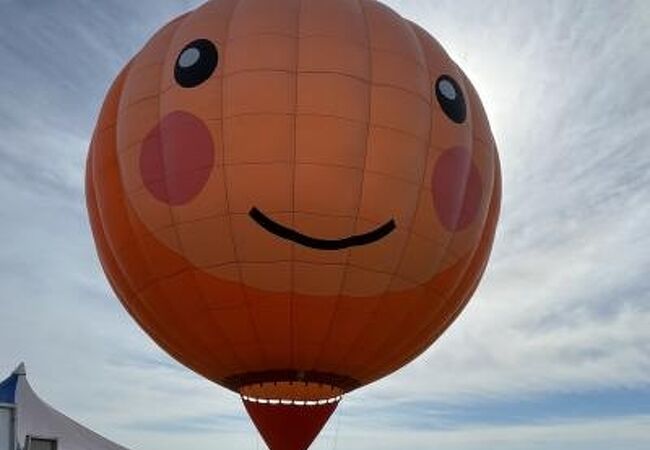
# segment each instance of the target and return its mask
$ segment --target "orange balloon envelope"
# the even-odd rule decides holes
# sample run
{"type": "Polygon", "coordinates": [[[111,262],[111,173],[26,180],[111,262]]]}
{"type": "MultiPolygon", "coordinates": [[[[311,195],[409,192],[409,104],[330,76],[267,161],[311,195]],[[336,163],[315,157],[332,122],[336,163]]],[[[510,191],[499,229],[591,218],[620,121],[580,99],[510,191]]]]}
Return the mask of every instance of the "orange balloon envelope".
{"type": "Polygon", "coordinates": [[[489,125],[477,93],[466,76],[427,32],[373,0],[214,0],[164,26],[124,68],[106,96],[89,151],[86,186],[89,215],[99,256],[109,281],[126,309],[152,338],[179,361],[209,379],[241,395],[252,418],[272,450],[305,450],[336,407],[340,396],[395,371],[425,350],[453,321],[472,295],[487,264],[499,212],[501,192],[498,156],[489,125]],[[288,420],[301,425],[285,427],[288,420]]]}

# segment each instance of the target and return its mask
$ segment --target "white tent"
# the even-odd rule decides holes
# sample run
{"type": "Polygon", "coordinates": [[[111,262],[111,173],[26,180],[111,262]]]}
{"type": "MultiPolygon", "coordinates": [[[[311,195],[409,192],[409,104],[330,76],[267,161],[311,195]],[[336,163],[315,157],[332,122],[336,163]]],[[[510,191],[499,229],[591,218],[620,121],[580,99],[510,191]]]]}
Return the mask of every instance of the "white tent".
{"type": "Polygon", "coordinates": [[[128,450],[108,440],[79,424],[56,410],[39,398],[32,389],[27,380],[25,368],[22,363],[6,380],[0,383],[0,450],[128,450]]]}

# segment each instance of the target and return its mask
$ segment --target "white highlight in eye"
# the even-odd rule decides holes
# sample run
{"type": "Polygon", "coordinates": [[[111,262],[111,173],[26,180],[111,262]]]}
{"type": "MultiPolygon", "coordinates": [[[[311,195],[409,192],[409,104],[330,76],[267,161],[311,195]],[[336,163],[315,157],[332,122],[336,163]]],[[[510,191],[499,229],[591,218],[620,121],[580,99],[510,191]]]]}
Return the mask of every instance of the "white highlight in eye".
{"type": "Polygon", "coordinates": [[[443,80],[438,83],[438,89],[441,95],[448,99],[452,101],[456,99],[457,95],[456,89],[450,81],[447,80],[443,80]]]}
{"type": "Polygon", "coordinates": [[[195,47],[191,47],[183,51],[179,59],[178,63],[181,68],[187,68],[193,66],[200,58],[201,54],[199,50],[195,47]]]}

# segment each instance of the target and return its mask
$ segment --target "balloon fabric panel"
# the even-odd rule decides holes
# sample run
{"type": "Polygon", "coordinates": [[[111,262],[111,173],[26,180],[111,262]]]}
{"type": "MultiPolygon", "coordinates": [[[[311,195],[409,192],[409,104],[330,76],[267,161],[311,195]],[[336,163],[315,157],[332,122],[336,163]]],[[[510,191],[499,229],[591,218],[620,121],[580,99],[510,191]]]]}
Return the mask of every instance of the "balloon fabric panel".
{"type": "Polygon", "coordinates": [[[501,192],[498,155],[484,110],[471,83],[430,34],[372,0],[215,0],[175,20],[161,29],[124,69],[107,95],[89,152],[86,186],[88,209],[99,257],[116,294],[140,326],[174,358],[211,380],[237,392],[254,392],[256,397],[303,399],[337,396],[388,375],[425,350],[449,326],[469,300],[485,268],[497,222],[501,192]]]}

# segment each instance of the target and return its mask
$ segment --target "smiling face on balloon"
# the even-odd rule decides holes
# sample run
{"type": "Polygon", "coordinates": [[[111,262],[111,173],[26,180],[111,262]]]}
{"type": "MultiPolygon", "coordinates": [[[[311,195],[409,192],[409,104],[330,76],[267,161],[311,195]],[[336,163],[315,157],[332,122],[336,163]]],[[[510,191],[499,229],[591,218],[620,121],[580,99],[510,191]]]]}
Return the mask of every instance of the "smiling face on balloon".
{"type": "Polygon", "coordinates": [[[190,15],[181,17],[159,31],[123,72],[116,119],[116,149],[121,179],[133,220],[139,220],[157,241],[211,276],[265,291],[361,297],[404,291],[424,284],[473,250],[483,234],[498,171],[496,149],[479,98],[466,77],[432,37],[415,25],[400,19],[402,26],[385,26],[395,14],[379,6],[367,11],[366,21],[357,23],[358,15],[343,16],[327,22],[318,18],[328,10],[305,7],[298,14],[284,2],[260,21],[243,7],[224,13],[227,2],[210,2],[190,15]]]}

